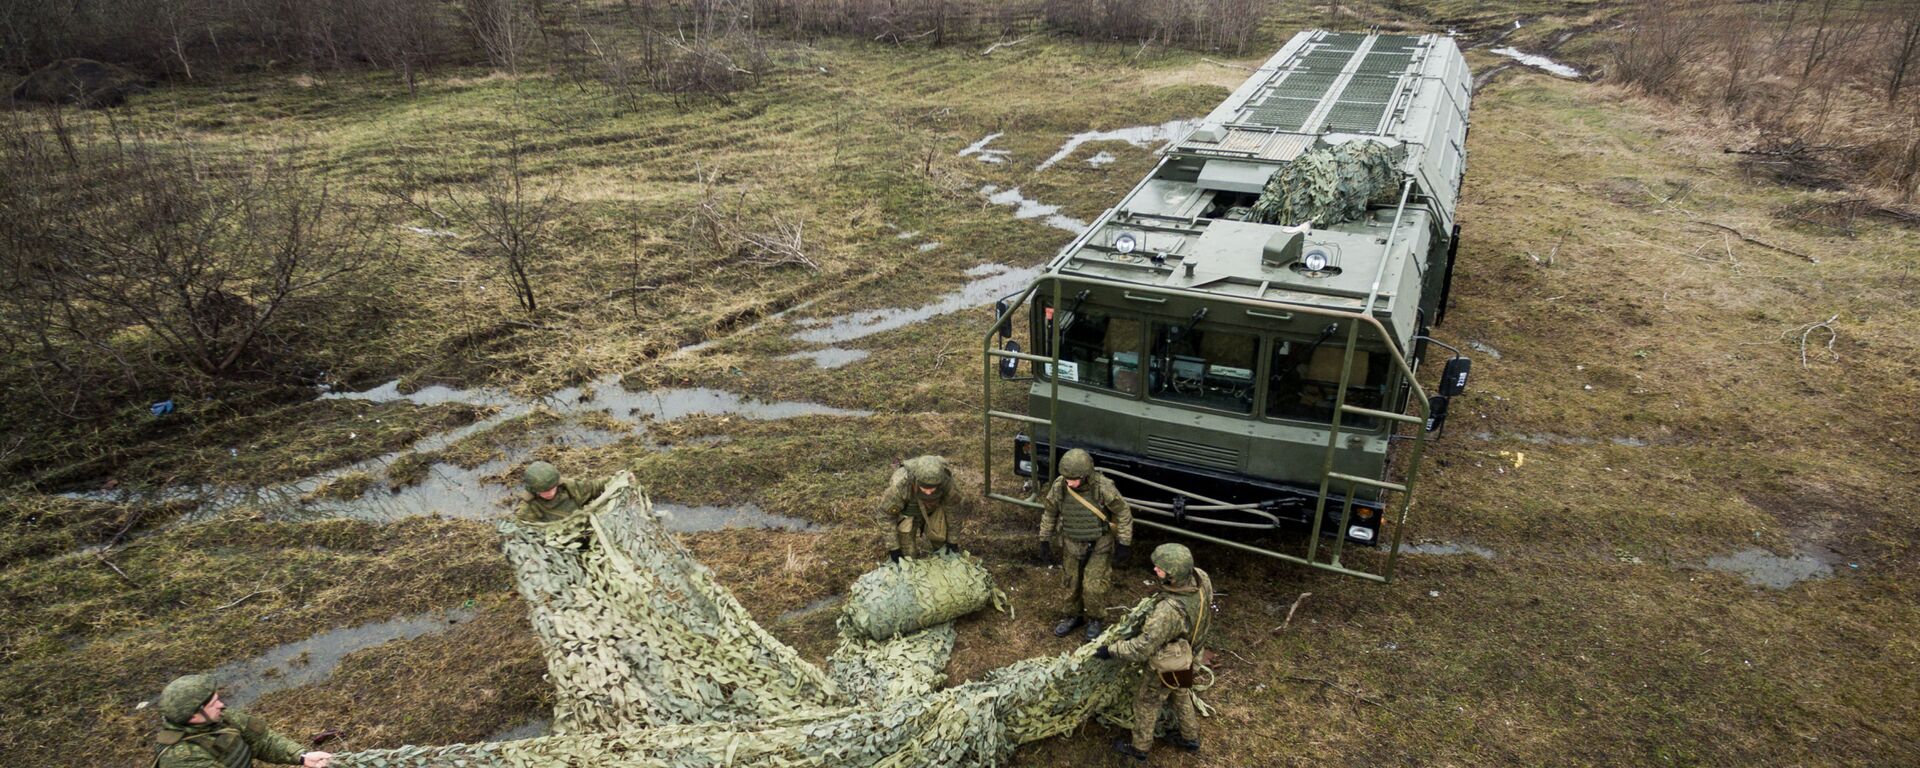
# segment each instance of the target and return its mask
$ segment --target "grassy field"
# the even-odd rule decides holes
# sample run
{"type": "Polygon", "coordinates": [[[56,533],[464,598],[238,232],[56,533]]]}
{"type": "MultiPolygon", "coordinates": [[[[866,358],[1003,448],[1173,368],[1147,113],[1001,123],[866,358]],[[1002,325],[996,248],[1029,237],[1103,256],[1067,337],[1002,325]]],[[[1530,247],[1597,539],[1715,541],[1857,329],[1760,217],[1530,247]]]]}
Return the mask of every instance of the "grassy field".
{"type": "MultiPolygon", "coordinates": [[[[1156,755],[1163,765],[1899,765],[1920,754],[1920,623],[1915,397],[1920,233],[1881,222],[1848,235],[1781,222],[1779,210],[1832,196],[1745,179],[1711,124],[1611,88],[1510,69],[1476,96],[1457,286],[1442,340],[1477,345],[1476,381],[1434,452],[1411,538],[1474,545],[1490,555],[1408,555],[1394,585],[1369,586],[1201,545],[1195,551],[1224,593],[1218,643],[1225,652],[1200,755],[1156,755]],[[1833,574],[1780,589],[1752,585],[1708,561],[1753,550],[1821,558],[1833,574]]],[[[746,504],[818,524],[814,531],[724,531],[688,535],[689,544],[775,633],[817,660],[833,645],[830,609],[777,617],[836,594],[884,553],[886,536],[869,508],[895,458],[938,451],[979,484],[978,347],[985,309],[949,314],[838,344],[869,356],[831,370],[783,356],[822,347],[792,338],[809,321],[867,309],[921,306],[965,284],[979,264],[1037,265],[1070,236],[983,199],[981,185],[1012,187],[1084,221],[1098,214],[1151,166],[1150,148],[1092,143],[1047,171],[1033,170],[1071,135],[1197,117],[1246,75],[1193,53],[1037,39],[993,54],[829,42],[778,46],[778,72],[731,104],[630,106],[552,77],[442,71],[413,98],[372,74],[300,79],[271,75],[160,90],[136,103],[139,120],[175,122],[215,152],[297,141],[307,162],[338,179],[384,179],[407,165],[434,178],[471,178],[517,133],[538,186],[572,199],[565,244],[540,275],[550,311],[535,328],[513,323],[506,286],[489,267],[410,234],[387,268],[393,322],[333,370],[348,387],[495,386],[525,396],[622,373],[629,390],[697,387],[874,412],[770,421],[716,414],[647,423],[610,443],[547,440],[567,419],[540,410],[363,480],[408,485],[431,459],[472,467],[524,451],[585,475],[632,467],[659,498],[685,504],[746,504]],[[701,173],[758,219],[776,214],[801,222],[818,269],[753,267],[684,246],[679,218],[702,194],[701,173]],[[991,165],[955,152],[996,131],[1010,161],[991,165]]],[[[441,632],[352,653],[326,681],[268,693],[252,707],[290,735],[342,728],[350,748],[470,741],[544,716],[543,665],[487,523],[453,519],[287,521],[243,506],[204,522],[168,527],[180,504],[71,500],[16,486],[0,504],[0,766],[140,764],[154,695],[171,676],[244,660],[327,629],[458,607],[472,615],[441,632]]],[[[170,426],[138,421],[38,447],[52,485],[282,482],[391,451],[489,412],[467,406],[323,402],[187,410],[170,426]]],[[[958,540],[986,558],[1019,611],[962,620],[953,679],[1067,646],[1046,632],[1056,574],[1033,564],[1032,515],[984,504],[962,522],[958,540]]],[[[1477,31],[1529,18],[1506,42],[1542,46],[1599,18],[1545,4],[1497,14],[1438,6],[1408,23],[1477,31]]],[[[1100,764],[1112,735],[1095,727],[1020,749],[1017,765],[1100,764]]],[[[1117,598],[1147,595],[1139,567],[1124,572],[1117,598]]],[[[1322,17],[1304,11],[1274,20],[1275,33],[1322,17]]],[[[1361,7],[1355,22],[1388,18],[1391,9],[1361,7]]],[[[1475,50],[1476,72],[1507,61],[1475,50]]]]}

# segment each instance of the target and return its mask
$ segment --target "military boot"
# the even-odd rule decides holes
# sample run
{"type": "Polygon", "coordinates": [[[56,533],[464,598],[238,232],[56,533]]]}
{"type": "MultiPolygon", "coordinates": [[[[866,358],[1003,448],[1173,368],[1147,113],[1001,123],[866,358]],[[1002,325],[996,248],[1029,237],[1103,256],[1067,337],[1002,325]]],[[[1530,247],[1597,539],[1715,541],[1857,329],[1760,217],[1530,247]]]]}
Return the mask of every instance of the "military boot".
{"type": "Polygon", "coordinates": [[[1057,637],[1064,637],[1083,624],[1085,620],[1081,617],[1076,615],[1068,617],[1059,621],[1053,628],[1053,634],[1057,637]]]}
{"type": "Polygon", "coordinates": [[[1197,739],[1182,737],[1178,737],[1173,740],[1173,744],[1190,753],[1197,753],[1200,748],[1200,743],[1197,739]]]}
{"type": "Polygon", "coordinates": [[[1100,619],[1095,619],[1087,623],[1085,632],[1085,636],[1088,641],[1094,640],[1104,631],[1105,627],[1104,622],[1100,619]]]}
{"type": "Polygon", "coordinates": [[[1116,739],[1111,746],[1113,750],[1123,756],[1129,762],[1145,766],[1149,757],[1148,753],[1138,750],[1126,739],[1116,739]]]}

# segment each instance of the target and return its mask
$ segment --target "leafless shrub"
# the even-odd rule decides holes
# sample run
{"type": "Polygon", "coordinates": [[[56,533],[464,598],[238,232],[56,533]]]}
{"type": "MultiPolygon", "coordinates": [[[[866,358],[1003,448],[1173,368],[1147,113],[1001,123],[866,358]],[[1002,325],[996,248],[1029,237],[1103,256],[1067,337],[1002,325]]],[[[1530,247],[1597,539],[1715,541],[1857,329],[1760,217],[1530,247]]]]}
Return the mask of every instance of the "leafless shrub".
{"type": "Polygon", "coordinates": [[[493,65],[510,73],[518,74],[520,63],[538,30],[538,22],[533,8],[520,0],[461,0],[461,11],[475,40],[485,51],[488,59],[493,65]]]}
{"type": "Polygon", "coordinates": [[[245,167],[209,162],[124,130],[16,112],[0,130],[0,257],[6,278],[0,294],[0,337],[10,351],[31,353],[28,366],[50,406],[76,416],[105,376],[133,385],[155,378],[234,378],[272,371],[272,353],[290,350],[280,332],[304,302],[333,289],[342,278],[367,266],[386,245],[379,210],[355,204],[330,184],[308,178],[287,150],[254,157],[245,167]]]}
{"type": "Polygon", "coordinates": [[[457,236],[446,240],[447,247],[459,253],[493,261],[508,279],[519,307],[530,314],[540,311],[538,286],[548,252],[557,245],[557,234],[552,225],[570,209],[572,203],[551,191],[537,192],[532,189],[523,163],[524,145],[517,128],[504,148],[494,158],[492,167],[481,182],[468,188],[425,182],[418,168],[404,167],[398,181],[383,187],[390,198],[425,218],[433,227],[449,229],[457,236]]]}
{"type": "Polygon", "coordinates": [[[818,265],[806,252],[808,247],[803,238],[803,225],[777,213],[756,214],[749,206],[746,191],[732,197],[719,189],[717,174],[696,172],[700,181],[701,199],[679,222],[685,241],[698,244],[730,261],[768,268],[795,265],[817,271],[818,265]]]}
{"type": "Polygon", "coordinates": [[[1047,25],[1079,37],[1156,44],[1179,45],[1216,50],[1243,51],[1273,4],[1268,0],[1043,0],[1042,13],[1047,25]]]}
{"type": "Polygon", "coordinates": [[[1610,50],[1610,77],[1647,93],[1665,95],[1671,94],[1704,40],[1707,29],[1707,18],[1701,12],[1705,4],[1692,0],[1634,0],[1630,21],[1610,50]]]}

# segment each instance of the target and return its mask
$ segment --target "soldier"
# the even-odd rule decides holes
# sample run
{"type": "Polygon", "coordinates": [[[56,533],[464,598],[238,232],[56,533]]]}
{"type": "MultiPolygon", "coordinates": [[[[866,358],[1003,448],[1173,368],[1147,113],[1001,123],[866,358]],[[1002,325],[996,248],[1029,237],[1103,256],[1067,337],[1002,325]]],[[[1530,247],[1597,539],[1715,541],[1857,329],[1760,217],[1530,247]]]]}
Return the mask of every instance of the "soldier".
{"type": "Polygon", "coordinates": [[[580,511],[601,495],[605,489],[606,479],[592,480],[564,480],[555,466],[545,461],[535,461],[527,467],[524,474],[526,493],[522,498],[515,515],[518,520],[524,522],[549,523],[564,519],[580,511]]]}
{"type": "Polygon", "coordinates": [[[1063,637],[1085,622],[1087,640],[1093,640],[1105,629],[1102,617],[1113,562],[1126,563],[1133,534],[1133,521],[1129,507],[1110,479],[1095,469],[1091,456],[1082,449],[1071,449],[1060,458],[1060,476],[1050,483],[1042,497],[1043,509],[1040,526],[1040,548],[1043,561],[1052,561],[1055,535],[1061,540],[1062,567],[1067,577],[1065,616],[1052,628],[1056,637],[1063,637]]]}
{"type": "Polygon", "coordinates": [[[188,675],[168,683],[161,695],[158,708],[164,724],[155,737],[159,745],[151,768],[250,768],[256,759],[268,763],[303,766],[307,768],[327,768],[331,763],[332,754],[318,751],[304,751],[297,742],[272,732],[260,721],[240,711],[226,711],[226,704],[219,698],[216,682],[208,675],[188,675]]]}
{"type": "Polygon", "coordinates": [[[1171,699],[1176,729],[1174,743],[1190,753],[1199,751],[1198,726],[1191,688],[1194,680],[1194,666],[1201,657],[1212,618],[1212,585],[1207,573],[1194,567],[1192,555],[1185,545],[1170,543],[1158,546],[1150,556],[1162,585],[1139,634],[1112,646],[1097,648],[1094,655],[1100,659],[1116,658],[1149,664],[1136,697],[1131,742],[1115,740],[1113,749],[1139,763],[1146,762],[1163,705],[1171,699]]]}
{"type": "Polygon", "coordinates": [[[962,503],[950,470],[943,457],[926,455],[907,460],[893,472],[880,503],[880,514],[896,521],[896,547],[888,554],[893,561],[942,550],[954,550],[950,539],[953,511],[962,503]],[[925,550],[920,545],[924,535],[925,550]]]}

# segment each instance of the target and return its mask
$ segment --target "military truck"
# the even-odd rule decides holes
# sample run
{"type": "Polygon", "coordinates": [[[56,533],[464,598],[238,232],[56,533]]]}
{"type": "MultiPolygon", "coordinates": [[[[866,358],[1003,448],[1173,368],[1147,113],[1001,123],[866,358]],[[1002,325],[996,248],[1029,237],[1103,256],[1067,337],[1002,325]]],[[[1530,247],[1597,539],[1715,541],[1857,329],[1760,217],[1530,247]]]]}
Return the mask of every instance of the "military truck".
{"type": "Polygon", "coordinates": [[[1318,568],[1383,582],[1392,578],[1426,440],[1443,429],[1449,401],[1464,389],[1471,361],[1427,334],[1445,315],[1460,232],[1454,218],[1465,168],[1471,74],[1451,37],[1301,31],[1184,137],[1168,145],[1152,171],[1049,262],[1029,288],[996,302],[996,324],[983,338],[986,491],[991,498],[1034,507],[1032,498],[994,490],[995,466],[1008,467],[1038,488],[1067,448],[1085,448],[1135,505],[1137,523],[1318,568]],[[995,391],[1009,380],[1026,389],[1025,412],[995,405],[995,391]],[[1449,355],[1434,395],[1419,383],[1435,348],[1449,355]],[[1016,423],[1009,452],[995,426],[1016,423]]]}

